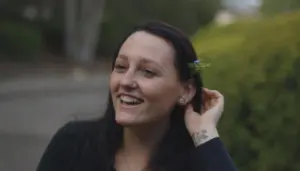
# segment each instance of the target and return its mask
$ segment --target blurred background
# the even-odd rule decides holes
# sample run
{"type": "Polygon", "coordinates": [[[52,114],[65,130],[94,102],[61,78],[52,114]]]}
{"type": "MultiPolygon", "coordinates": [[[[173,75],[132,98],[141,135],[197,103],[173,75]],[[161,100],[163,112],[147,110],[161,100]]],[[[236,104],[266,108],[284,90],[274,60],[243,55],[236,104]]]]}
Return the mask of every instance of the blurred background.
{"type": "Polygon", "coordinates": [[[34,171],[41,156],[52,135],[65,123],[70,120],[95,118],[100,117],[104,109],[108,91],[108,77],[111,58],[118,44],[136,24],[150,20],[163,20],[181,29],[191,38],[200,59],[211,61],[211,66],[202,71],[205,87],[221,90],[226,100],[225,112],[220,124],[220,133],[236,164],[241,171],[300,171],[300,29],[300,0],[150,0],[144,1],[136,0],[1,0],[0,41],[0,171],[34,171]]]}

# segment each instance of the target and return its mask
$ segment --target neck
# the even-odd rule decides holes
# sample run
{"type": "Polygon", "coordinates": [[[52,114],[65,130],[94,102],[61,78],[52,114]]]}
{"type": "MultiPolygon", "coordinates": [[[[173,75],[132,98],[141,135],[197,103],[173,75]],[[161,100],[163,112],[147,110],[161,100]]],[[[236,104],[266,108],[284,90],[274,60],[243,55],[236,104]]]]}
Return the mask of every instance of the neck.
{"type": "Polygon", "coordinates": [[[165,121],[161,121],[156,123],[152,123],[148,125],[130,127],[126,127],[124,128],[123,141],[122,151],[126,154],[131,156],[135,156],[140,159],[145,158],[143,159],[148,158],[151,154],[151,152],[162,138],[167,130],[169,126],[169,122],[170,121],[166,120],[165,121]]]}
{"type": "Polygon", "coordinates": [[[146,168],[148,164],[150,159],[151,153],[155,148],[157,144],[162,138],[167,130],[169,126],[169,120],[159,122],[141,126],[124,127],[123,138],[123,144],[120,150],[116,155],[115,167],[119,170],[142,170],[146,168]]]}

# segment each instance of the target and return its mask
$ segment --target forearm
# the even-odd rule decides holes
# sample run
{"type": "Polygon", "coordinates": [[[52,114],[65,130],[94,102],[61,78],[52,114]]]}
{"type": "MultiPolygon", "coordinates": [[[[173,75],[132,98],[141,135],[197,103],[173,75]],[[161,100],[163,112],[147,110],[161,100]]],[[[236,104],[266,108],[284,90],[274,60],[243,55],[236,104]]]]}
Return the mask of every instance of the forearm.
{"type": "Polygon", "coordinates": [[[203,126],[197,130],[199,130],[200,131],[195,131],[191,134],[196,148],[194,152],[194,170],[196,171],[200,170],[211,171],[237,171],[237,169],[234,164],[230,156],[219,138],[219,135],[217,130],[216,127],[212,126],[203,126]]]}
{"type": "Polygon", "coordinates": [[[216,127],[212,126],[203,126],[201,127],[200,127],[198,131],[196,131],[191,134],[195,147],[197,147],[217,137],[219,137],[218,131],[217,131],[216,127]]]}

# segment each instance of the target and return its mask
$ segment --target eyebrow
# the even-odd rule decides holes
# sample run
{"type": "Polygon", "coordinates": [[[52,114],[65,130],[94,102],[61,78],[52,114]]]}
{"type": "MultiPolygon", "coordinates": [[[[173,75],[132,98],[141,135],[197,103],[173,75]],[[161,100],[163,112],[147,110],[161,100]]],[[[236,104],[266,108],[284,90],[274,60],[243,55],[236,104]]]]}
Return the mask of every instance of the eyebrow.
{"type": "Polygon", "coordinates": [[[125,55],[119,54],[121,55],[118,55],[116,59],[120,58],[123,59],[127,59],[129,58],[125,55]]]}
{"type": "MultiPolygon", "coordinates": [[[[150,63],[152,63],[156,65],[158,67],[160,68],[158,69],[162,69],[160,70],[164,71],[164,68],[161,66],[160,66],[161,65],[156,62],[152,60],[150,60],[142,56],[138,56],[143,59],[139,60],[143,63],[147,63],[145,64],[150,63]]],[[[128,59],[128,56],[121,54],[117,56],[120,58],[123,59],[128,59]]]]}

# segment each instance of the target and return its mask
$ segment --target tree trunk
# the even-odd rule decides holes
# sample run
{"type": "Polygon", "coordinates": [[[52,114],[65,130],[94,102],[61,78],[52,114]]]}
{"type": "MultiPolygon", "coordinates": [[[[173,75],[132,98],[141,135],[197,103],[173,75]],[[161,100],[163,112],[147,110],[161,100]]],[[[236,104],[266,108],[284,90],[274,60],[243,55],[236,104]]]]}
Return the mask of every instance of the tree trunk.
{"type": "Polygon", "coordinates": [[[67,57],[71,59],[74,59],[77,53],[77,42],[76,37],[77,33],[76,28],[76,20],[77,6],[76,4],[77,0],[65,0],[65,49],[67,57]]]}
{"type": "Polygon", "coordinates": [[[66,11],[65,16],[66,22],[65,20],[66,28],[66,55],[76,62],[82,64],[92,63],[96,56],[96,49],[99,36],[100,28],[101,23],[103,14],[105,0],[66,0],[66,11]]]}

